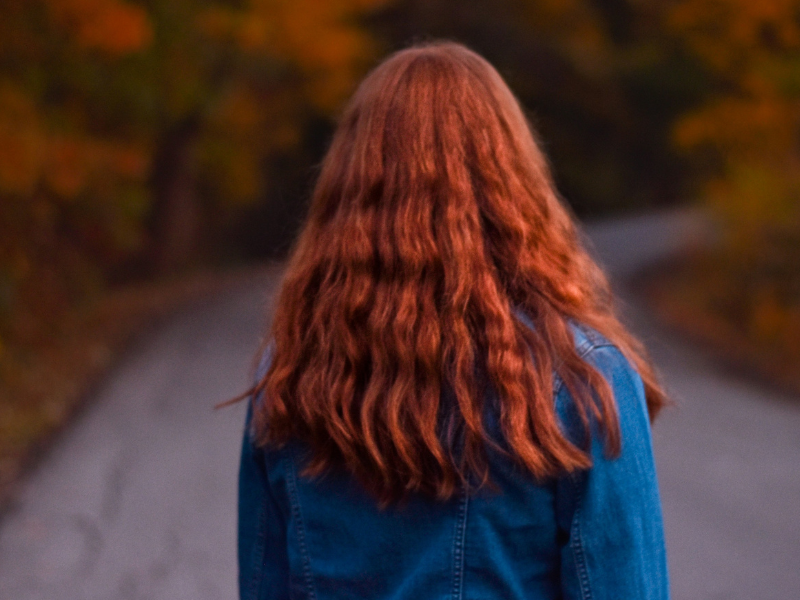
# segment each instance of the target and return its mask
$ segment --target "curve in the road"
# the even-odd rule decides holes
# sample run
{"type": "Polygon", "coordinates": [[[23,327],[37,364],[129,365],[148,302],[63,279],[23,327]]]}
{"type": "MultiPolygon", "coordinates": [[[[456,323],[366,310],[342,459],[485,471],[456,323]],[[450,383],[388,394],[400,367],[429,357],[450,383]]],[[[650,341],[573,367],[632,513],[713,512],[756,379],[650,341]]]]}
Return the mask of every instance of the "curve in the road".
{"type": "MultiPolygon", "coordinates": [[[[109,376],[91,404],[27,481],[15,504],[0,525],[0,598],[19,600],[106,600],[139,598],[230,600],[235,597],[235,484],[244,406],[213,412],[212,404],[241,391],[247,383],[252,356],[262,330],[267,298],[279,275],[274,272],[194,307],[166,323],[157,333],[146,335],[109,376]]],[[[695,211],[672,211],[597,224],[587,229],[595,252],[617,282],[626,320],[647,344],[678,404],[655,423],[654,434],[664,510],[674,600],[779,600],[800,598],[800,409],[797,404],[721,370],[713,360],[658,329],[621,285],[632,272],[675,251],[688,239],[696,242],[708,238],[708,228],[695,211]]]]}

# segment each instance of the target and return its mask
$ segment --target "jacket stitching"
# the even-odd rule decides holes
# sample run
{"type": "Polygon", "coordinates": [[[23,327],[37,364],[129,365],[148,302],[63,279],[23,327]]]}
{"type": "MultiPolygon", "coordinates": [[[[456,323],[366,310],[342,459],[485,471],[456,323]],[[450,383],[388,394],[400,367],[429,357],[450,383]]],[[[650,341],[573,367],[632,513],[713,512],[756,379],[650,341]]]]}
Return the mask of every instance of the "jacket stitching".
{"type": "MultiPolygon", "coordinates": [[[[597,349],[605,347],[615,347],[611,342],[592,342],[588,340],[579,345],[576,350],[578,353],[580,359],[585,359],[588,354],[597,349]]],[[[555,379],[553,389],[553,394],[557,395],[560,391],[563,384],[563,380],[554,369],[553,373],[555,379]]]]}
{"type": "MultiPolygon", "coordinates": [[[[602,337],[598,337],[596,333],[592,333],[592,329],[588,331],[577,322],[572,321],[573,325],[583,336],[583,340],[576,346],[576,351],[582,360],[591,351],[596,348],[614,345],[602,337]]],[[[517,308],[514,312],[518,319],[524,323],[528,328],[534,328],[534,324],[522,309],[517,308]]],[[[563,381],[557,372],[557,368],[553,368],[553,373],[554,378],[553,387],[553,393],[555,396],[563,385],[563,381]]]]}
{"type": "Polygon", "coordinates": [[[296,469],[291,454],[287,458],[290,464],[287,473],[286,483],[291,503],[292,514],[294,518],[296,526],[296,532],[303,565],[303,573],[308,597],[312,599],[316,598],[310,564],[310,560],[305,541],[305,533],[301,509],[297,492],[296,483],[296,469]]]}
{"type": "Polygon", "coordinates": [[[466,524],[466,519],[468,508],[468,495],[465,489],[460,499],[458,515],[454,538],[453,549],[453,585],[452,596],[453,600],[461,600],[463,593],[464,560],[465,548],[466,524]]]}
{"type": "Polygon", "coordinates": [[[256,533],[257,539],[256,547],[252,557],[253,569],[253,575],[250,580],[247,597],[256,600],[263,577],[263,563],[265,551],[266,525],[266,503],[269,499],[265,496],[260,505],[259,510],[256,533]]]}
{"type": "Polygon", "coordinates": [[[592,596],[590,579],[587,567],[580,524],[580,518],[584,493],[582,489],[578,489],[576,496],[576,505],[573,519],[570,544],[573,550],[573,556],[581,590],[581,598],[584,600],[591,600],[592,596]]]}

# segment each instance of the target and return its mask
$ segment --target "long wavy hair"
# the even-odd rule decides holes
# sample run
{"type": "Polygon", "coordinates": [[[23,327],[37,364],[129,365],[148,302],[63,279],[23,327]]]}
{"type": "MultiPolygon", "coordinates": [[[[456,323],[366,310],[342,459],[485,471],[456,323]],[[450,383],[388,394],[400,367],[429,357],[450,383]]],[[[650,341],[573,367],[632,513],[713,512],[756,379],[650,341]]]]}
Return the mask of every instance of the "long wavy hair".
{"type": "Polygon", "coordinates": [[[555,191],[548,165],[519,104],[497,71],[481,56],[457,43],[434,43],[407,48],[390,56],[364,79],[343,114],[315,185],[309,214],[287,267],[267,339],[272,347],[269,369],[253,390],[253,428],[259,444],[280,446],[292,439],[304,441],[310,450],[305,473],[316,476],[337,465],[345,467],[386,504],[415,491],[446,499],[461,486],[490,481],[486,449],[495,442],[487,432],[485,404],[490,386],[496,394],[503,449],[538,479],[590,467],[586,449],[569,442],[559,425],[553,398],[553,372],[563,379],[588,430],[596,422],[609,455],[619,454],[620,434],[612,391],[603,376],[576,353],[570,321],[586,324],[607,337],[632,363],[643,378],[650,417],[654,417],[667,400],[644,349],[617,319],[607,278],[585,250],[572,218],[555,191]]]}

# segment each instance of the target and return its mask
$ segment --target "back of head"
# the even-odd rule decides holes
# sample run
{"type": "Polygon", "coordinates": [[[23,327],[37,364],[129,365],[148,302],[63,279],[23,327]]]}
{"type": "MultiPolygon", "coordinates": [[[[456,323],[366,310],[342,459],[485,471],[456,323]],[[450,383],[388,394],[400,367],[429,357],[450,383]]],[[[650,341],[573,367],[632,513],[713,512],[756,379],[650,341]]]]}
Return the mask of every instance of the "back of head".
{"type": "Polygon", "coordinates": [[[315,187],[309,216],[289,264],[276,307],[270,338],[274,343],[272,364],[258,387],[264,399],[255,409],[254,425],[262,443],[280,444],[297,437],[313,449],[307,473],[315,475],[336,464],[344,465],[384,501],[396,500],[412,490],[447,498],[468,479],[487,480],[482,380],[495,388],[503,406],[501,426],[513,456],[538,478],[588,466],[589,458],[561,434],[551,398],[554,368],[572,392],[584,418],[597,418],[612,452],[619,448],[618,428],[610,389],[601,376],[575,353],[569,320],[582,322],[598,330],[622,350],[642,374],[652,417],[665,400],[642,349],[615,317],[607,279],[582,246],[571,217],[556,195],[545,159],[515,97],[494,68],[477,54],[454,42],[411,47],[390,56],[365,78],[344,112],[315,187]],[[521,309],[535,324],[531,330],[514,315],[521,309]],[[446,405],[441,399],[444,388],[451,390],[456,402],[446,405]]]}

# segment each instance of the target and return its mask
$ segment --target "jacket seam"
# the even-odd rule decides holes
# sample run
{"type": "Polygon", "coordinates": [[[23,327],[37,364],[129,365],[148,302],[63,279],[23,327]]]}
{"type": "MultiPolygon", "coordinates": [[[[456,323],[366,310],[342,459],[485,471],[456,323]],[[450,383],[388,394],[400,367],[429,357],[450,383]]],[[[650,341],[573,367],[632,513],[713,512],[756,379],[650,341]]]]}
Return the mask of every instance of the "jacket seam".
{"type": "Polygon", "coordinates": [[[578,576],[581,592],[581,596],[582,600],[591,600],[592,596],[591,585],[583,543],[580,520],[584,493],[582,489],[578,489],[576,496],[576,505],[573,520],[570,544],[573,550],[573,558],[578,576]]]}
{"type": "Polygon", "coordinates": [[[259,510],[256,534],[256,548],[252,555],[253,575],[250,580],[247,597],[254,600],[257,598],[259,589],[263,579],[263,561],[265,552],[266,524],[266,503],[270,500],[266,495],[259,506],[259,510]]]}
{"type": "Polygon", "coordinates": [[[310,564],[310,558],[307,549],[305,537],[305,531],[302,514],[297,491],[296,480],[296,469],[293,458],[290,454],[287,458],[289,465],[286,482],[289,493],[292,514],[295,521],[295,530],[301,555],[304,579],[308,596],[312,600],[316,598],[310,564]]]}
{"type": "MultiPolygon", "coordinates": [[[[596,342],[586,341],[576,348],[580,359],[584,359],[593,351],[601,348],[608,347],[615,348],[614,344],[607,342],[596,342]]],[[[560,391],[564,383],[562,378],[554,371],[555,382],[553,388],[553,394],[557,395],[560,391]]]]}
{"type": "Polygon", "coordinates": [[[453,585],[452,596],[453,600],[461,600],[463,597],[463,589],[465,542],[466,532],[466,520],[468,508],[468,494],[465,490],[462,494],[459,503],[459,507],[453,545],[453,585]]]}

